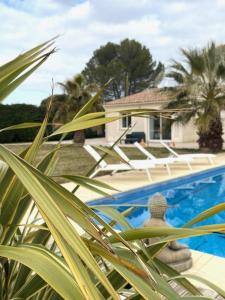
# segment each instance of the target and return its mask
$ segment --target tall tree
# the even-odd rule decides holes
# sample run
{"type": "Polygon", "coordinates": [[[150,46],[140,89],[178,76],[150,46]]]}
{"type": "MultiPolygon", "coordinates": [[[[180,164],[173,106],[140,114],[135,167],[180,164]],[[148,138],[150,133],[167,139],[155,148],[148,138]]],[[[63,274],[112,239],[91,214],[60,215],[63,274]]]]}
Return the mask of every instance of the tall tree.
{"type": "MultiPolygon", "coordinates": [[[[87,83],[84,77],[80,73],[71,79],[63,83],[59,83],[63,90],[63,94],[55,95],[53,98],[52,109],[51,107],[52,115],[52,119],[53,123],[58,124],[55,126],[60,126],[60,124],[63,124],[72,120],[74,116],[88,101],[91,97],[91,94],[96,91],[96,87],[87,83]]],[[[84,130],[81,130],[74,133],[74,142],[81,144],[83,144],[85,139],[85,134],[84,130]]],[[[102,101],[99,98],[92,107],[93,112],[99,111],[103,111],[102,101]]],[[[42,106],[46,106],[47,102],[49,98],[42,101],[42,106]]]]}
{"type": "Polygon", "coordinates": [[[178,84],[180,86],[177,98],[169,103],[167,107],[172,108],[180,108],[185,109],[185,112],[177,113],[174,120],[184,123],[186,123],[193,119],[197,128],[199,137],[198,141],[200,148],[208,148],[214,151],[222,149],[223,141],[222,136],[223,132],[220,113],[225,104],[225,55],[224,46],[216,46],[214,42],[211,42],[208,46],[202,49],[195,49],[181,50],[185,60],[185,63],[174,61],[171,67],[171,72],[166,76],[173,78],[178,84]]]}
{"type": "Polygon", "coordinates": [[[92,58],[90,59],[82,73],[85,77],[88,83],[94,83],[101,86],[107,82],[110,78],[114,79],[112,83],[105,91],[104,96],[104,100],[110,100],[120,98],[124,96],[139,92],[150,87],[154,87],[162,80],[164,73],[164,67],[162,63],[154,61],[148,48],[147,48],[138,42],[134,40],[125,39],[119,44],[109,42],[105,45],[94,51],[92,58]]]}

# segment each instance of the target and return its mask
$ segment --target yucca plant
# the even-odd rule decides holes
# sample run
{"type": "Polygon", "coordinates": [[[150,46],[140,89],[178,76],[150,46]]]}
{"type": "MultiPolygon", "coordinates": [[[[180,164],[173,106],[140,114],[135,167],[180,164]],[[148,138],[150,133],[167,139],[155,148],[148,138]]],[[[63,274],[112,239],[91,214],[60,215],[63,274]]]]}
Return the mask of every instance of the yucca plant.
{"type": "MultiPolygon", "coordinates": [[[[132,229],[125,217],[132,209],[127,210],[122,214],[110,207],[90,207],[83,203],[76,195],[76,190],[82,185],[101,194],[113,188],[97,180],[75,175],[66,178],[77,183],[77,188],[71,193],[54,181],[51,175],[57,160],[57,151],[63,146],[60,141],[53,151],[47,154],[38,164],[35,160],[36,156],[42,144],[49,139],[45,135],[48,118],[48,112],[42,124],[20,124],[13,126],[13,130],[33,126],[40,126],[39,132],[31,145],[18,156],[0,144],[0,158],[5,162],[1,172],[0,193],[1,214],[0,241],[0,299],[6,300],[11,299],[42,299],[46,300],[59,299],[125,299],[187,299],[210,299],[201,296],[201,292],[184,277],[155,258],[156,254],[170,241],[186,237],[208,234],[225,231],[225,224],[197,227],[192,230],[188,227],[224,209],[224,205],[215,207],[200,215],[193,220],[184,228],[148,228],[132,229]],[[147,248],[142,239],[156,236],[162,237],[161,241],[147,248]],[[97,214],[95,210],[101,210],[113,219],[108,225],[97,214]],[[180,296],[173,285],[179,285],[187,292],[188,296],[180,296]],[[113,227],[118,223],[122,225],[124,230],[118,233],[113,227]],[[83,229],[85,235],[80,234],[79,228],[83,229]]],[[[74,117],[72,121],[58,128],[51,136],[61,134],[62,138],[68,133],[113,121],[118,118],[106,116],[104,112],[94,113],[88,113],[102,91],[101,89],[74,117]]],[[[49,46],[48,42],[28,52],[31,57],[30,66],[37,61],[43,62],[54,50],[41,55],[37,54],[49,46]],[[33,61],[34,52],[37,55],[33,61]]],[[[220,288],[203,279],[193,276],[195,280],[201,281],[225,297],[225,292],[220,288]]],[[[18,65],[18,60],[7,64],[12,67],[8,72],[14,72],[18,65]]],[[[1,92],[8,90],[1,82],[5,80],[0,77],[1,92]]],[[[25,65],[15,78],[21,78],[25,65]]],[[[105,153],[115,155],[109,148],[105,153]]],[[[143,116],[146,112],[134,112],[143,116]]],[[[37,65],[30,68],[30,73],[37,65]]],[[[26,55],[21,59],[27,61],[26,55]]],[[[155,110],[147,112],[155,114],[155,110]]],[[[10,130],[11,127],[3,130],[10,130]]]]}

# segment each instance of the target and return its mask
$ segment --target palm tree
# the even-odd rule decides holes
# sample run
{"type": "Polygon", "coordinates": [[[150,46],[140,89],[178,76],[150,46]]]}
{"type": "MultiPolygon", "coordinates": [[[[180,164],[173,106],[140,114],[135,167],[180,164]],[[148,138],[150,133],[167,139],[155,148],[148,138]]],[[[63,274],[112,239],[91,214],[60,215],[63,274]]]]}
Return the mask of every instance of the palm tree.
{"type": "Polygon", "coordinates": [[[173,60],[170,73],[167,76],[174,79],[178,85],[178,94],[175,100],[171,101],[167,106],[167,108],[181,108],[185,111],[175,114],[175,121],[181,122],[184,124],[193,119],[197,128],[199,137],[198,142],[200,148],[208,148],[214,151],[221,150],[223,143],[222,135],[223,133],[221,119],[220,115],[221,111],[224,107],[225,101],[225,50],[224,46],[216,46],[214,42],[211,42],[206,48],[200,49],[195,49],[181,50],[185,60],[183,64],[173,60]]]}
{"type": "MultiPolygon", "coordinates": [[[[64,83],[58,83],[63,89],[63,95],[57,95],[53,98],[53,102],[52,109],[54,112],[53,123],[59,123],[63,124],[68,122],[72,120],[74,116],[87,102],[91,98],[91,94],[95,91],[97,87],[93,85],[88,85],[82,75],[78,73],[72,80],[68,80],[64,83]]],[[[75,132],[74,137],[74,142],[79,144],[83,144],[85,140],[85,134],[84,130],[80,130],[75,132]]],[[[100,99],[96,101],[92,108],[92,112],[103,111],[103,107],[100,99]]]]}

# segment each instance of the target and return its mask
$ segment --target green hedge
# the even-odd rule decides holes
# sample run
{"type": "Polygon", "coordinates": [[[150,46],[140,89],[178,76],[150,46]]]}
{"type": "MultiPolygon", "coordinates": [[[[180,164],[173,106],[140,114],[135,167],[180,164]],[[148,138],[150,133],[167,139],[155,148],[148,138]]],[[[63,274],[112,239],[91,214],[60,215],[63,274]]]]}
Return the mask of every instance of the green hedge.
{"type": "MultiPolygon", "coordinates": [[[[0,104],[0,129],[14,125],[26,122],[42,122],[44,118],[45,114],[45,108],[41,106],[30,105],[26,104],[22,104],[4,105],[0,104]]],[[[33,141],[36,134],[37,134],[38,128],[27,128],[29,129],[12,130],[0,133],[0,143],[16,143],[29,142],[33,141]]],[[[85,131],[86,138],[91,138],[96,137],[99,135],[91,129],[85,130],[85,131]]],[[[67,135],[66,139],[72,139],[74,134],[75,133],[71,133],[67,135]]],[[[61,136],[54,136],[49,140],[58,140],[61,136]]],[[[49,135],[52,130],[51,124],[47,129],[49,135]]]]}
{"type": "MultiPolygon", "coordinates": [[[[0,104],[0,128],[3,128],[21,123],[28,122],[40,122],[44,119],[45,112],[42,108],[33,105],[23,104],[4,105],[0,104]]],[[[37,132],[38,128],[27,128],[29,129],[14,130],[0,133],[0,143],[29,142],[33,140],[37,132]]]]}

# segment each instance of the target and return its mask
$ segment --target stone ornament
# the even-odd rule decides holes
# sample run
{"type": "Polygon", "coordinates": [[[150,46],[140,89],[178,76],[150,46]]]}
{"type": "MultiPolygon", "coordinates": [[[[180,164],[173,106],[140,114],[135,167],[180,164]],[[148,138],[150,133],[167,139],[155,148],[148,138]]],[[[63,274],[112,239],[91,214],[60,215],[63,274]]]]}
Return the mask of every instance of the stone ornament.
{"type": "MultiPolygon", "coordinates": [[[[166,247],[165,247],[158,253],[156,257],[165,263],[169,265],[175,269],[179,272],[182,272],[192,267],[192,261],[191,252],[186,245],[174,241],[168,243],[166,247]]],[[[154,194],[149,200],[148,205],[149,206],[150,218],[144,222],[144,227],[172,227],[166,222],[165,217],[167,208],[169,207],[165,198],[159,193],[154,194]]],[[[145,240],[145,241],[148,246],[161,240],[163,237],[155,237],[153,238],[149,238],[145,240]]]]}

